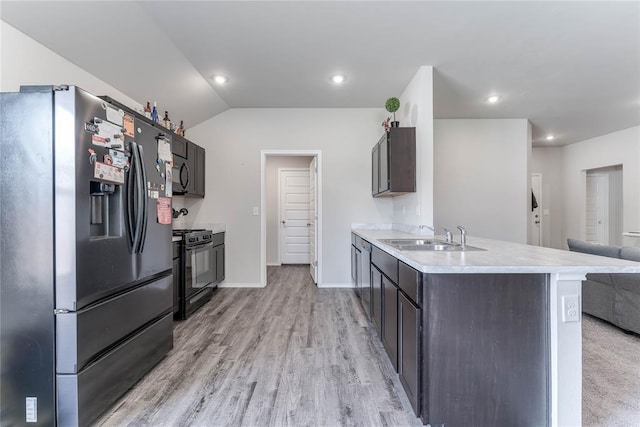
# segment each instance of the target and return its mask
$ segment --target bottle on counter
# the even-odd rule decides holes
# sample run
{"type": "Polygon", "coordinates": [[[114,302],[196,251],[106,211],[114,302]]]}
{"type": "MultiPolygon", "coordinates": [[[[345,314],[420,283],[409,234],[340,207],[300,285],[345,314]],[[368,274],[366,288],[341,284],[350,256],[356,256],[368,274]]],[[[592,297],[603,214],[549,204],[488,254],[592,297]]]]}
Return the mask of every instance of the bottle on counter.
{"type": "Polygon", "coordinates": [[[156,103],[154,100],[153,108],[151,114],[151,118],[153,122],[157,123],[159,118],[158,119],[157,107],[156,103]]]}
{"type": "Polygon", "coordinates": [[[168,111],[165,111],[164,117],[163,120],[163,126],[168,129],[172,128],[171,127],[171,123],[170,119],[168,115],[168,111]]]}
{"type": "Polygon", "coordinates": [[[146,105],[144,108],[144,114],[146,118],[151,119],[152,117],[152,113],[150,103],[150,101],[147,101],[146,105]]]}
{"type": "Polygon", "coordinates": [[[176,128],[175,133],[181,136],[183,136],[184,126],[183,127],[183,122],[181,119],[179,126],[176,128]]]}

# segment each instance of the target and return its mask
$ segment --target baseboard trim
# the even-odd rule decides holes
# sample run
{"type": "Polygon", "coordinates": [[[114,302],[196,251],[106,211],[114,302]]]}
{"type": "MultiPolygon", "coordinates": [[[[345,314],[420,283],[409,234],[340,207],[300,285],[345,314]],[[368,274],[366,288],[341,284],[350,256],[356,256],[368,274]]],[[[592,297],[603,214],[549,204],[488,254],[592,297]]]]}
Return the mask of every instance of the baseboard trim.
{"type": "Polygon", "coordinates": [[[218,285],[218,288],[265,288],[259,283],[223,283],[218,285]]]}
{"type": "Polygon", "coordinates": [[[352,283],[323,283],[319,285],[318,284],[318,288],[343,288],[341,289],[349,288],[353,290],[354,286],[352,283]]]}
{"type": "Polygon", "coordinates": [[[267,262],[266,266],[280,266],[283,265],[279,262],[267,262]]]}

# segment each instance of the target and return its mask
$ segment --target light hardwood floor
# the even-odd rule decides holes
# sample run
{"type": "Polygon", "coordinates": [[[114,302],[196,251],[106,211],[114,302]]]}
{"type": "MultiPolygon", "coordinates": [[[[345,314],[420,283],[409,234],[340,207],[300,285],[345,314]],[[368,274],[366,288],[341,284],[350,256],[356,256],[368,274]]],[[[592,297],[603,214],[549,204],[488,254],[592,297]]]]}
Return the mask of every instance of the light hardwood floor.
{"type": "Polygon", "coordinates": [[[101,426],[275,426],[418,426],[423,425],[414,415],[381,345],[368,325],[353,290],[319,289],[311,282],[307,266],[269,267],[267,289],[218,289],[210,302],[188,320],[176,324],[173,349],[166,358],[95,423],[101,426]]]}

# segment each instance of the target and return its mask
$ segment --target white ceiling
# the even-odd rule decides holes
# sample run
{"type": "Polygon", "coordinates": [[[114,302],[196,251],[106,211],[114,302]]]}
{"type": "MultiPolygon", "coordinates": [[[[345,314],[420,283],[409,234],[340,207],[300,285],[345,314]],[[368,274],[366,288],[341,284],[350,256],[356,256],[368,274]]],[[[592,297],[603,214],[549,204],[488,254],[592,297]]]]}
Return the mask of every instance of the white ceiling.
{"type": "Polygon", "coordinates": [[[141,103],[154,99],[171,112],[171,117],[192,126],[231,107],[383,107],[385,98],[400,95],[420,65],[434,65],[434,109],[436,118],[528,118],[533,124],[534,145],[564,145],[640,124],[640,2],[540,2],[444,2],[352,1],[218,2],[208,1],[114,2],[1,2],[0,18],[141,103]],[[331,73],[344,72],[349,80],[339,88],[328,82],[331,73]],[[216,72],[229,76],[230,82],[221,88],[209,79],[216,72]],[[495,92],[503,97],[498,105],[487,105],[483,99],[495,92]],[[541,139],[550,132],[558,137],[551,144],[541,139]]]}

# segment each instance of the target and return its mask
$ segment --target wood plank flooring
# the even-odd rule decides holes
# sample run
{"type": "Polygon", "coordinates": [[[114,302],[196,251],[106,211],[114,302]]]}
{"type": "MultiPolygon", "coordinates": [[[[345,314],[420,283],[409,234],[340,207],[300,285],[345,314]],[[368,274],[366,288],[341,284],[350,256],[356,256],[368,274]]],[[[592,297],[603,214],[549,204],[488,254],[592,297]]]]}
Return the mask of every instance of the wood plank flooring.
{"type": "Polygon", "coordinates": [[[187,321],[176,323],[173,349],[166,358],[95,423],[99,426],[419,426],[421,422],[415,416],[380,343],[366,321],[353,290],[335,289],[319,289],[312,283],[307,266],[269,267],[267,289],[218,289],[209,303],[187,321]]]}

